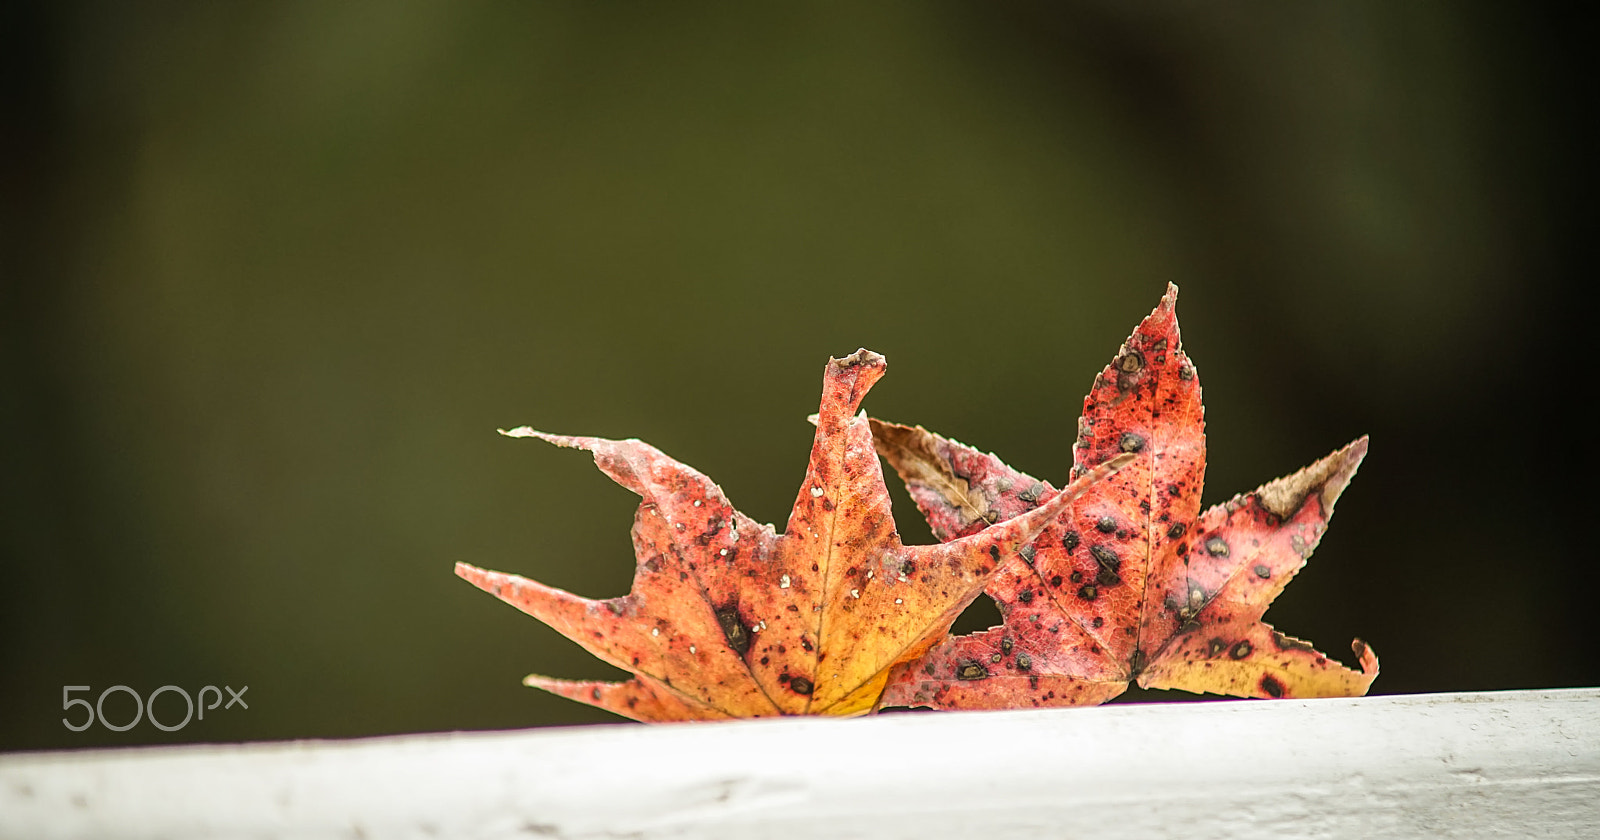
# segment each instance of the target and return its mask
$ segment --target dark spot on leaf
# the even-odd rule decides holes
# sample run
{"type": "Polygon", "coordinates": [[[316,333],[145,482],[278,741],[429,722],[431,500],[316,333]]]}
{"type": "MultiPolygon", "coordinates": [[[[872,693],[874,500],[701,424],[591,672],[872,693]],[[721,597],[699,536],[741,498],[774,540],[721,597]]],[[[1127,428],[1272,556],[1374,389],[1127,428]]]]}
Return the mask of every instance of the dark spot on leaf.
{"type": "Polygon", "coordinates": [[[1123,373],[1137,373],[1144,367],[1144,357],[1136,350],[1130,350],[1117,360],[1117,369],[1123,373]]]}
{"type": "Polygon", "coordinates": [[[1229,552],[1229,547],[1226,541],[1219,536],[1212,536],[1207,539],[1205,543],[1205,549],[1211,556],[1222,557],[1228,556],[1229,552]]]}
{"type": "Polygon", "coordinates": [[[1001,649],[1003,653],[1008,654],[1012,651],[1014,644],[1012,639],[1008,636],[1002,638],[1001,649]]]}
{"type": "Polygon", "coordinates": [[[900,574],[903,576],[911,576],[915,571],[915,567],[914,563],[908,560],[903,560],[900,566],[900,574]]]}
{"type": "Polygon", "coordinates": [[[730,647],[742,656],[746,653],[750,646],[751,638],[748,628],[742,623],[735,607],[731,604],[715,611],[716,618],[724,633],[730,647]]]}
{"type": "Polygon", "coordinates": [[[1249,656],[1253,652],[1253,647],[1248,640],[1241,640],[1231,647],[1228,654],[1232,659],[1241,660],[1249,656]]]}
{"type": "Polygon", "coordinates": [[[968,681],[986,679],[990,673],[977,661],[968,659],[959,661],[956,671],[956,675],[959,680],[968,681]]]}
{"type": "Polygon", "coordinates": [[[597,702],[601,700],[602,696],[601,690],[597,687],[591,690],[591,698],[597,702]]]}
{"type": "Polygon", "coordinates": [[[1264,675],[1260,681],[1260,685],[1263,691],[1272,698],[1281,698],[1284,694],[1284,687],[1281,682],[1271,675],[1264,675]]]}
{"type": "Polygon", "coordinates": [[[1034,598],[1034,591],[1030,588],[1028,588],[1019,593],[1017,597],[1023,603],[1030,603],[1034,598]]]}
{"type": "Polygon", "coordinates": [[[995,664],[1001,662],[1002,658],[1001,654],[996,653],[990,656],[990,663],[995,664]]]}
{"type": "Polygon", "coordinates": [[[1039,482],[1034,482],[1026,489],[1018,494],[1019,499],[1030,504],[1038,501],[1044,490],[1044,485],[1039,482]]]}
{"type": "Polygon", "coordinates": [[[624,606],[617,600],[609,600],[605,602],[607,608],[613,615],[620,616],[624,614],[624,606]]]}
{"type": "Polygon", "coordinates": [[[1070,573],[1070,581],[1073,583],[1081,583],[1083,578],[1082,572],[1076,570],[1070,573]]]}
{"type": "Polygon", "coordinates": [[[1051,586],[1059,588],[1063,582],[1063,578],[1059,575],[1055,575],[1051,577],[1050,582],[1051,586]]]}
{"type": "Polygon", "coordinates": [[[935,675],[936,671],[935,666],[931,662],[925,664],[924,667],[925,674],[929,676],[935,675]]]}
{"type": "Polygon", "coordinates": [[[1031,544],[1020,547],[1017,552],[1027,564],[1032,564],[1037,550],[1031,544]]]}
{"type": "Polygon", "coordinates": [[[1091,554],[1102,567],[1115,571],[1120,571],[1121,559],[1112,549],[1102,545],[1091,546],[1091,554]]]}
{"type": "Polygon", "coordinates": [[[1084,600],[1091,601],[1095,600],[1097,596],[1097,590],[1095,585],[1089,584],[1081,587],[1078,591],[1078,597],[1084,600]]]}
{"type": "Polygon", "coordinates": [[[1107,568],[1102,568],[1096,578],[1096,582],[1099,586],[1106,587],[1114,586],[1123,582],[1119,574],[1111,569],[1107,568]]]}
{"type": "Polygon", "coordinates": [[[1103,627],[1104,623],[1104,618],[1098,616],[1093,619],[1091,626],[1096,629],[1103,627]]]}
{"type": "Polygon", "coordinates": [[[1039,677],[1036,675],[1030,675],[1029,680],[1030,690],[1036,690],[1039,685],[1039,677]]]}
{"type": "Polygon", "coordinates": [[[760,660],[760,664],[765,666],[769,664],[770,660],[768,656],[763,656],[760,660]]]}
{"type": "Polygon", "coordinates": [[[1142,450],[1145,445],[1145,440],[1142,436],[1129,432],[1122,435],[1119,441],[1119,448],[1122,452],[1129,453],[1136,453],[1142,450]]]}
{"type": "Polygon", "coordinates": [[[825,512],[830,512],[834,510],[835,506],[831,499],[825,496],[821,500],[820,505],[825,512]]]}
{"type": "Polygon", "coordinates": [[[790,679],[789,684],[789,688],[795,692],[802,695],[810,695],[813,690],[813,685],[811,681],[806,678],[797,676],[790,679]]]}
{"type": "Polygon", "coordinates": [[[1254,567],[1254,572],[1259,578],[1266,579],[1270,577],[1270,569],[1267,565],[1259,564],[1254,567]]]}
{"type": "Polygon", "coordinates": [[[1069,530],[1062,535],[1062,542],[1063,548],[1069,552],[1073,551],[1081,542],[1080,536],[1077,531],[1069,530]]]}
{"type": "Polygon", "coordinates": [[[1017,667],[1021,670],[1026,671],[1031,669],[1031,657],[1026,653],[1019,653],[1016,658],[1017,667]]]}
{"type": "Polygon", "coordinates": [[[1117,527],[1115,519],[1109,516],[1103,516],[1096,523],[1096,528],[1103,533],[1111,533],[1115,531],[1117,527]]]}
{"type": "Polygon", "coordinates": [[[997,563],[1000,561],[1000,555],[998,546],[991,545],[989,548],[989,552],[993,560],[997,563]]]}
{"type": "Polygon", "coordinates": [[[722,519],[712,518],[707,522],[707,526],[705,531],[695,537],[696,544],[703,546],[708,546],[721,530],[723,525],[722,519]]]}
{"type": "Polygon", "coordinates": [[[1194,368],[1191,365],[1185,364],[1179,368],[1179,375],[1181,379],[1186,381],[1193,380],[1195,376],[1194,368]]]}
{"type": "Polygon", "coordinates": [[[1131,678],[1137,678],[1142,672],[1147,662],[1147,658],[1145,652],[1141,649],[1135,649],[1130,658],[1130,674],[1131,678]]]}
{"type": "Polygon", "coordinates": [[[1184,523],[1175,523],[1168,529],[1167,534],[1168,538],[1172,539],[1176,539],[1182,536],[1186,529],[1184,523]]]}

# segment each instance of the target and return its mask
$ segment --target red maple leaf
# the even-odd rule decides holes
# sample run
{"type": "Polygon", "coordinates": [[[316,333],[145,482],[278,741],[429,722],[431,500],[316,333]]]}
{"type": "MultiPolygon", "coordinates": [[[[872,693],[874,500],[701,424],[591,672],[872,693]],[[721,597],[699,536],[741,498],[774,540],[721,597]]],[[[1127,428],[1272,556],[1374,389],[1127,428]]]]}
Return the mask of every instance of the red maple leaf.
{"type": "Polygon", "coordinates": [[[884,357],[864,350],[829,362],[808,470],[783,534],[736,511],[711,479],[639,441],[551,435],[525,428],[506,433],[591,451],[600,470],[642,497],[632,529],[637,565],[630,595],[595,601],[513,575],[457,564],[457,574],[544,622],[600,658],[636,675],[624,682],[576,682],[531,675],[525,683],[643,721],[716,719],[787,714],[852,715],[874,710],[894,665],[918,656],[945,634],[956,616],[981,592],[1004,555],[1009,555],[1060,513],[1073,497],[1130,459],[1113,460],[1083,475],[1051,503],[978,533],[930,547],[901,545],[867,419],[856,413],[865,394],[885,371],[884,357]]]}
{"type": "MultiPolygon", "coordinates": [[[[1367,452],[1365,436],[1300,471],[1201,513],[1200,500],[1205,460],[1204,424],[1198,375],[1181,347],[1175,310],[1177,288],[1171,285],[1157,308],[1136,329],[1086,397],[1074,448],[1076,477],[1118,455],[1133,455],[1133,463],[1088,490],[1029,544],[1009,556],[986,590],[1000,606],[1002,626],[946,640],[896,670],[880,703],[955,709],[1081,705],[1105,702],[1130,684],[1257,697],[1346,696],[1364,694],[1377,674],[1377,658],[1359,639],[1352,643],[1363,671],[1353,672],[1259,619],[1316,547],[1339,495],[1367,452]]],[[[1051,485],[1013,469],[998,458],[921,429],[872,420],[877,451],[897,469],[939,540],[967,538],[1053,501],[1051,485]]]]}

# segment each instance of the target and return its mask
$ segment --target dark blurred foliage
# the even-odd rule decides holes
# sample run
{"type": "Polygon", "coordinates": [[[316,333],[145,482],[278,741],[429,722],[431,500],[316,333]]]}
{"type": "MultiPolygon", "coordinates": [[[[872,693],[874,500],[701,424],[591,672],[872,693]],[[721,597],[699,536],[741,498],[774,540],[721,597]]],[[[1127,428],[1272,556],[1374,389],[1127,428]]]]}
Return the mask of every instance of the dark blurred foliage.
{"type": "MultiPolygon", "coordinates": [[[[1293,470],[1366,432],[1373,448],[1315,557],[1267,618],[1337,655],[1359,634],[1384,657],[1379,693],[1596,685],[1590,422],[1578,420],[1594,375],[1579,341],[1589,144],[1577,139],[1578,111],[1593,108],[1572,25],[1520,4],[914,3],[799,6],[404,3],[4,4],[0,342],[4,589],[0,599],[0,749],[333,736],[600,721],[604,714],[519,686],[524,672],[595,678],[614,673],[559,636],[452,577],[457,559],[528,575],[596,597],[621,594],[631,578],[631,498],[578,454],[493,433],[524,422],[555,432],[642,437],[710,474],[755,518],[782,523],[802,475],[824,361],[866,345],[890,357],[890,374],[867,401],[875,415],[927,425],[1054,480],[1066,475],[1076,413],[1094,375],[1173,280],[1187,343],[1207,389],[1210,504],[1293,470]],[[145,723],[123,734],[62,727],[61,686],[249,686],[249,703],[167,735],[145,723]]],[[[908,542],[929,539],[902,492],[896,508],[908,542]]],[[[106,702],[116,721],[133,713],[124,695],[106,702]]]]}

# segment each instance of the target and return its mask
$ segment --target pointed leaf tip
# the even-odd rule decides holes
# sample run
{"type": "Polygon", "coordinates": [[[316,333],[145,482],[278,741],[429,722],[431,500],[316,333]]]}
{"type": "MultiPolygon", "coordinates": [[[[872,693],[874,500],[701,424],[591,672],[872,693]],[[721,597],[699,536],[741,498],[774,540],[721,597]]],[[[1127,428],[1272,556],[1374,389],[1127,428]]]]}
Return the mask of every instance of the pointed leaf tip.
{"type": "Polygon", "coordinates": [[[1256,492],[1262,506],[1280,518],[1287,519],[1293,516],[1314,493],[1318,497],[1325,518],[1332,515],[1335,503],[1358,469],[1368,451],[1368,437],[1364,436],[1314,463],[1292,474],[1265,484],[1256,492]]]}
{"type": "Polygon", "coordinates": [[[595,442],[603,442],[604,439],[560,435],[544,432],[525,425],[508,430],[496,430],[503,436],[514,438],[530,438],[542,440],[555,445],[567,448],[592,449],[595,442]]]}
{"type": "Polygon", "coordinates": [[[496,574],[464,562],[457,562],[454,566],[454,574],[459,577],[486,591],[490,591],[490,586],[485,584],[489,576],[496,574]]]}
{"type": "Polygon", "coordinates": [[[532,674],[524,678],[523,685],[603,709],[625,717],[644,722],[667,720],[693,721],[730,719],[730,715],[682,696],[658,682],[641,677],[621,682],[565,680],[532,674]]]}

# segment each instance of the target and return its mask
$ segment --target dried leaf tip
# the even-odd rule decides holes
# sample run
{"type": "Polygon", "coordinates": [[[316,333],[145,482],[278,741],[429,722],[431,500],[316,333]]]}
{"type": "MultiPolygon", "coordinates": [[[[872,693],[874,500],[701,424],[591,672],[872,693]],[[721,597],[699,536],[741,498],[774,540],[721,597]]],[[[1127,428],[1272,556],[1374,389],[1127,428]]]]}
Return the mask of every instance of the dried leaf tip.
{"type": "Polygon", "coordinates": [[[831,359],[830,361],[846,367],[852,367],[862,365],[882,367],[886,366],[886,360],[884,356],[865,348],[859,348],[855,352],[844,357],[831,359]]]}
{"type": "Polygon", "coordinates": [[[1261,487],[1257,492],[1262,505],[1277,516],[1287,519],[1295,514],[1313,493],[1317,494],[1325,516],[1332,516],[1335,503],[1358,469],[1368,451],[1368,436],[1363,436],[1344,447],[1295,473],[1273,481],[1261,487]]]}

